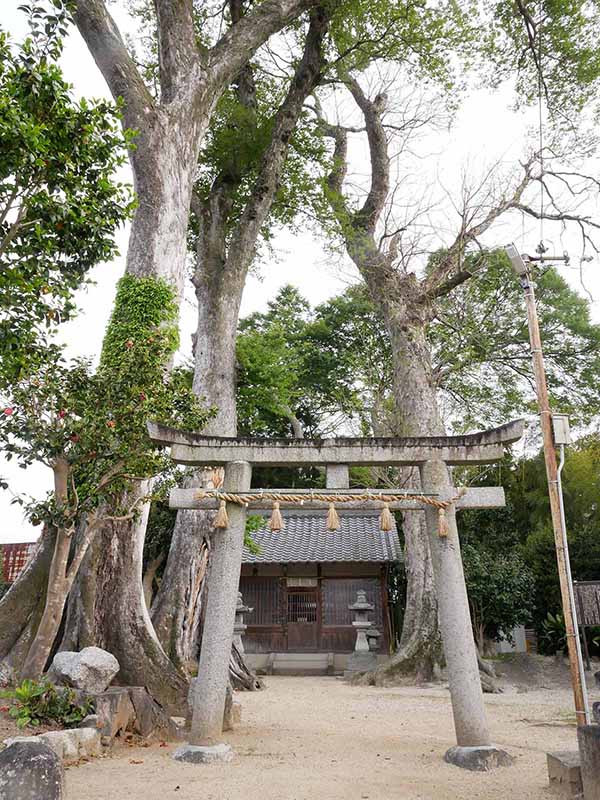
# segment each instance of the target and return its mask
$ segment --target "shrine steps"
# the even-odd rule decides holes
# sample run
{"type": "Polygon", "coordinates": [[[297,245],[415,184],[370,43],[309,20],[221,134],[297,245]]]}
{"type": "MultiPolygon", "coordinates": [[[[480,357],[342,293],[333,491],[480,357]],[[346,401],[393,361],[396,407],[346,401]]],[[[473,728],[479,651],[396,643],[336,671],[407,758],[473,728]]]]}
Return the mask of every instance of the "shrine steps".
{"type": "Polygon", "coordinates": [[[325,653],[300,653],[286,652],[284,653],[271,653],[267,670],[272,674],[277,675],[323,675],[334,674],[334,659],[333,654],[325,653]]]}

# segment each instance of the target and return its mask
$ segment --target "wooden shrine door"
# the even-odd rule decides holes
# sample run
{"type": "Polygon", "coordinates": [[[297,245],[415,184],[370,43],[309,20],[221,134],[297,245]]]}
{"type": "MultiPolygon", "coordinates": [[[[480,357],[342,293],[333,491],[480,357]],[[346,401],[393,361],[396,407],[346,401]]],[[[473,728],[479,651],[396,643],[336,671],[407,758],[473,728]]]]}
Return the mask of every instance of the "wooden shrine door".
{"type": "Polygon", "coordinates": [[[318,588],[293,589],[287,588],[287,617],[288,651],[318,651],[319,627],[319,601],[318,588]]]}

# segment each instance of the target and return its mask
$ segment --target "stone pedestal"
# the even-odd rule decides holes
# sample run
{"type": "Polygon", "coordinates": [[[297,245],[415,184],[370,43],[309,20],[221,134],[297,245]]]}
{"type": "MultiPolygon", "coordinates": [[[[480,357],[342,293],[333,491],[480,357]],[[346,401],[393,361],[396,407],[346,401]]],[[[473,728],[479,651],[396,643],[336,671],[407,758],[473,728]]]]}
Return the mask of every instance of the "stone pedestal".
{"type": "Polygon", "coordinates": [[[473,771],[488,771],[497,767],[504,766],[509,766],[513,764],[513,758],[503,750],[491,745],[487,746],[455,746],[449,749],[445,754],[444,758],[446,762],[459,767],[473,771]]]}
{"type": "Polygon", "coordinates": [[[581,797],[583,790],[581,777],[580,758],[579,751],[560,751],[547,753],[547,764],[549,783],[549,787],[555,796],[569,800],[575,800],[581,797]]]}
{"type": "Polygon", "coordinates": [[[581,776],[584,796],[585,800],[600,800],[600,725],[585,725],[577,727],[581,770],[581,776]]]}

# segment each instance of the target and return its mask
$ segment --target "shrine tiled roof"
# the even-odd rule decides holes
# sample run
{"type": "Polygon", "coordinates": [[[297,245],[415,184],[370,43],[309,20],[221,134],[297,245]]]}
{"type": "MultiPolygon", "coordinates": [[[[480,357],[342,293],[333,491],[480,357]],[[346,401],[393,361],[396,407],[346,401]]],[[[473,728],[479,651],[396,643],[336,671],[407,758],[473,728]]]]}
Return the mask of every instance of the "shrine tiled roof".
{"type": "Polygon", "coordinates": [[[251,534],[261,551],[256,555],[244,548],[243,563],[340,562],[388,562],[402,560],[402,553],[395,524],[392,531],[386,532],[380,530],[379,512],[348,512],[338,511],[340,519],[340,530],[334,531],[327,530],[327,513],[305,512],[283,512],[284,528],[280,531],[271,531],[268,525],[269,517],[265,517],[265,525],[251,534]]]}

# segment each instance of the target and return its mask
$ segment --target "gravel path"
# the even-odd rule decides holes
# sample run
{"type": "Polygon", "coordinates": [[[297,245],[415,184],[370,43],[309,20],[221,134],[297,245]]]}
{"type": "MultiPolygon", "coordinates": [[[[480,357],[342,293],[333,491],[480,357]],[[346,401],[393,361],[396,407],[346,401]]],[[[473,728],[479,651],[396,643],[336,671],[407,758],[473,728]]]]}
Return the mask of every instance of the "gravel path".
{"type": "Polygon", "coordinates": [[[169,757],[175,747],[120,748],[116,754],[67,770],[67,800],[314,800],[539,800],[548,798],[545,752],[576,748],[576,735],[571,719],[572,698],[568,691],[560,689],[485,696],[494,741],[516,757],[515,766],[481,774],[467,772],[444,763],[443,752],[454,743],[451,709],[447,691],[440,688],[401,687],[397,688],[352,687],[335,678],[269,677],[267,691],[237,696],[243,704],[243,724],[235,731],[223,736],[236,750],[236,758],[231,764],[198,766],[179,764],[169,757]]]}

